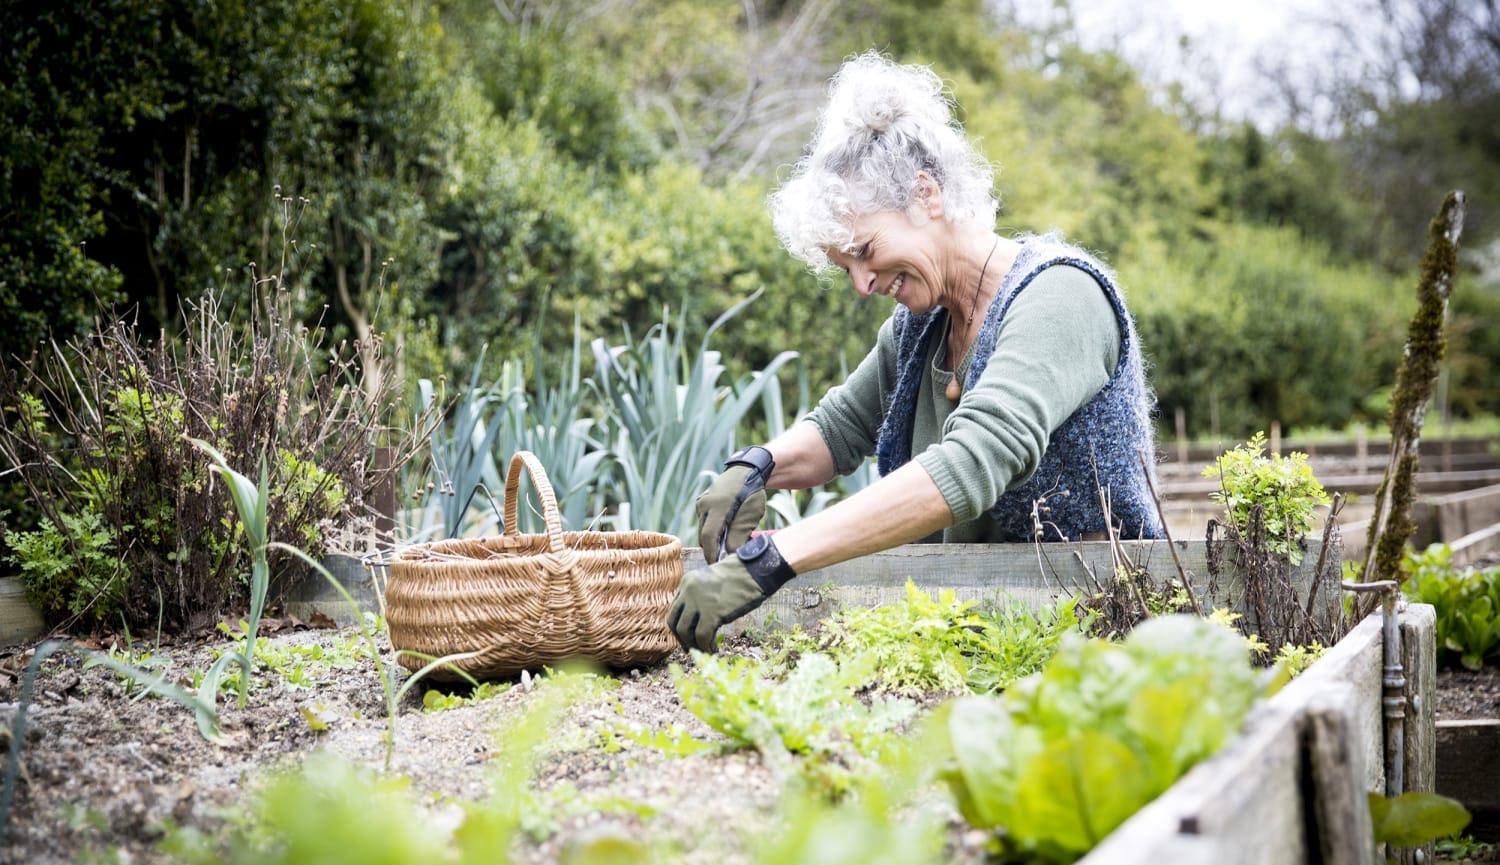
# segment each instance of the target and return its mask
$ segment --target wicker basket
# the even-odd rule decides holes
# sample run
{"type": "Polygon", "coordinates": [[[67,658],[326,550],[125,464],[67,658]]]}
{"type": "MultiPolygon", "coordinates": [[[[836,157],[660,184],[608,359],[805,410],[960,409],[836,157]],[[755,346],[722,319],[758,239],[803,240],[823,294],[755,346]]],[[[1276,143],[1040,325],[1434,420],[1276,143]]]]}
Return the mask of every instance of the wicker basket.
{"type": "MultiPolygon", "coordinates": [[[[683,575],[682,544],[675,536],[655,532],[564,532],[552,487],[535,455],[522,451],[513,456],[505,487],[503,536],[480,539],[456,539],[410,546],[390,558],[386,616],[393,647],[436,657],[470,651],[478,655],[453,663],[474,677],[504,677],[571,658],[587,658],[615,668],[659,662],[677,645],[664,617],[683,575]],[[523,465],[538,489],[547,533],[521,535],[517,530],[517,503],[523,465]]],[[[401,664],[415,671],[428,663],[420,656],[401,654],[401,664]]],[[[458,679],[452,671],[439,668],[434,678],[458,679]]]]}

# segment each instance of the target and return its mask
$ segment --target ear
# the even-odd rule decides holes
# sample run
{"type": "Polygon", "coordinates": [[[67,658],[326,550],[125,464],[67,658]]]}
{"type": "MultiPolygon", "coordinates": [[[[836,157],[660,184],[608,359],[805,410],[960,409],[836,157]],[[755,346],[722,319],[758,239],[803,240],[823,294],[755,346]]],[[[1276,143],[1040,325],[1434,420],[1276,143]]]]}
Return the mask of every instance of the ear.
{"type": "Polygon", "coordinates": [[[924,170],[917,173],[915,181],[911,207],[913,215],[920,213],[931,219],[939,219],[944,215],[943,194],[942,188],[932,176],[924,170]]]}

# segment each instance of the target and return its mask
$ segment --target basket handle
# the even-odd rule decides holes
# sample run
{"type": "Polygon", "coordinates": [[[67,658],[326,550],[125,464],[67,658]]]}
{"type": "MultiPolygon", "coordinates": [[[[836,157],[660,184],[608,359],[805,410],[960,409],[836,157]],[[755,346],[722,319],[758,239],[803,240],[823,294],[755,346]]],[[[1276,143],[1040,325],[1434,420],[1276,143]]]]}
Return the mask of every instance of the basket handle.
{"type": "Polygon", "coordinates": [[[532,452],[522,450],[513,455],[506,479],[504,501],[504,533],[510,535],[518,534],[518,514],[519,486],[522,466],[530,474],[542,505],[544,521],[549,539],[549,550],[553,553],[562,553],[565,548],[562,536],[561,519],[553,490],[545,470],[538,459],[532,452]]]}

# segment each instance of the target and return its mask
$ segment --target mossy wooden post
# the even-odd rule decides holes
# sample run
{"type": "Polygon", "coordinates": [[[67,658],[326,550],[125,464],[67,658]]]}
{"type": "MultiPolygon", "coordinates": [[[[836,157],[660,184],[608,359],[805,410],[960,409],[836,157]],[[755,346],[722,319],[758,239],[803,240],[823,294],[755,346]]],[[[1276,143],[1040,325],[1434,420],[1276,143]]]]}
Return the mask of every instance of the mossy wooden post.
{"type": "Polygon", "coordinates": [[[1419,307],[1409,326],[1407,341],[1391,404],[1391,454],[1385,477],[1376,493],[1375,506],[1368,533],[1363,581],[1398,580],[1403,548],[1415,529],[1411,516],[1420,437],[1426,405],[1435,386],[1445,349],[1444,324],[1457,266],[1457,246],[1465,215],[1465,198],[1461,191],[1450,192],[1430,225],[1428,247],[1423,261],[1418,287],[1419,307]]]}

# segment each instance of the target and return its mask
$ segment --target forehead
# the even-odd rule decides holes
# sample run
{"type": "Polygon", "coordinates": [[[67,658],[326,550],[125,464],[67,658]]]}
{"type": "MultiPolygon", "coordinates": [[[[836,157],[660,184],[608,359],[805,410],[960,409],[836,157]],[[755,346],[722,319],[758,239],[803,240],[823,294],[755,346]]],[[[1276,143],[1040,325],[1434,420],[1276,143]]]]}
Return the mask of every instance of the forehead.
{"type": "Polygon", "coordinates": [[[879,235],[895,230],[904,230],[913,227],[910,218],[904,211],[884,210],[854,216],[844,226],[848,233],[844,241],[831,247],[830,252],[835,251],[851,253],[860,246],[879,235]]]}

